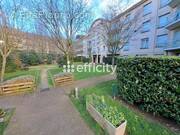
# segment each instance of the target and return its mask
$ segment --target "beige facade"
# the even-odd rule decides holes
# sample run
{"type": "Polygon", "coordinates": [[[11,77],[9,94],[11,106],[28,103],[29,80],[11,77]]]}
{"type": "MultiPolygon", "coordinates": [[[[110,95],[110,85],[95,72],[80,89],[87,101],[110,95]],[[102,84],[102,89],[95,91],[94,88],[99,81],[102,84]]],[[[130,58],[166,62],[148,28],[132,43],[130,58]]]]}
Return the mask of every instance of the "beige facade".
{"type": "MultiPolygon", "coordinates": [[[[132,37],[129,41],[124,48],[116,55],[127,56],[151,56],[170,55],[174,55],[179,56],[180,54],[180,0],[142,0],[137,3],[115,18],[117,20],[123,18],[127,17],[125,16],[133,17],[136,13],[140,11],[141,13],[139,16],[138,20],[139,30],[135,31],[132,37]]],[[[104,42],[99,41],[99,36],[97,30],[99,30],[100,24],[102,19],[100,19],[95,21],[89,31],[86,41],[89,42],[84,46],[86,46],[84,50],[87,50],[88,43],[91,43],[92,48],[96,48],[94,53],[93,50],[95,49],[92,49],[92,56],[97,56],[101,58],[102,57],[109,55],[107,48],[103,43],[104,42]],[[103,45],[104,50],[105,51],[101,50],[101,49],[103,45]]],[[[94,62],[101,62],[103,61],[99,61],[95,60],[94,62]]],[[[119,21],[113,21],[116,23],[119,21]]]]}
{"type": "Polygon", "coordinates": [[[20,38],[21,36],[21,48],[20,46],[19,50],[24,51],[29,51],[27,52],[34,51],[38,53],[54,54],[58,54],[60,52],[59,49],[58,49],[53,41],[50,37],[46,36],[39,35],[31,33],[20,32],[19,35],[20,38]]]}

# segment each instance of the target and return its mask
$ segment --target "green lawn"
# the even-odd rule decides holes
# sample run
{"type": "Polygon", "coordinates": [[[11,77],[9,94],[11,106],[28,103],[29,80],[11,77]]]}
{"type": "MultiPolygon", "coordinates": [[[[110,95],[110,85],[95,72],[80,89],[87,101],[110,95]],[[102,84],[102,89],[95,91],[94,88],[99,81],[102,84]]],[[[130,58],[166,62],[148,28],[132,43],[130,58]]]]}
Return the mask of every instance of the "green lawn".
{"type": "Polygon", "coordinates": [[[114,81],[109,81],[111,82],[107,82],[103,83],[91,88],[87,88],[79,92],[80,97],[79,100],[76,99],[71,96],[71,99],[74,104],[80,113],[80,114],[85,121],[94,132],[94,133],[98,135],[102,135],[107,134],[93,119],[86,110],[85,101],[85,96],[90,94],[94,93],[98,95],[105,95],[105,100],[107,100],[108,104],[112,106],[116,106],[124,115],[127,121],[128,121],[127,128],[127,134],[130,135],[176,135],[163,126],[159,124],[148,120],[141,115],[131,110],[121,103],[121,102],[113,100],[110,95],[111,95],[112,83],[117,83],[114,81]]]}
{"type": "Polygon", "coordinates": [[[9,122],[15,110],[16,109],[6,109],[8,110],[4,110],[6,111],[5,120],[4,122],[0,123],[0,135],[3,135],[4,131],[8,125],[9,122]]]}
{"type": "MultiPolygon", "coordinates": [[[[75,80],[80,80],[94,77],[108,74],[108,72],[77,72],[75,69],[75,72],[73,74],[75,78],[75,80]]],[[[62,68],[56,68],[52,69],[49,69],[48,72],[48,81],[50,86],[54,85],[53,84],[52,79],[51,79],[54,75],[59,73],[64,71],[62,69],[62,68]]]]}
{"type": "Polygon", "coordinates": [[[28,70],[19,70],[15,72],[10,73],[6,73],[5,76],[5,80],[7,80],[17,77],[25,75],[31,75],[35,77],[36,82],[37,86],[40,82],[40,69],[32,69],[28,70]]]}

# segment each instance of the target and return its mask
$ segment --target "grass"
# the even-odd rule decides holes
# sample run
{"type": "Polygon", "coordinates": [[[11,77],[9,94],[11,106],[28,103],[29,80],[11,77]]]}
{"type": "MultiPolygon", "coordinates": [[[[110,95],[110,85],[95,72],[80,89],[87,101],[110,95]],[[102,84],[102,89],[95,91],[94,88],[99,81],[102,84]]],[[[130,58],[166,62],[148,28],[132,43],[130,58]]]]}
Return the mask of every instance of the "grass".
{"type": "Polygon", "coordinates": [[[120,102],[112,99],[111,96],[112,83],[116,83],[115,81],[112,81],[108,82],[102,83],[94,87],[90,88],[83,89],[79,94],[80,96],[79,100],[76,99],[71,96],[71,99],[73,103],[80,113],[80,114],[84,120],[94,132],[94,133],[98,135],[102,135],[107,134],[93,119],[86,110],[85,101],[85,96],[90,94],[94,93],[98,95],[104,95],[106,100],[108,104],[112,106],[116,106],[124,115],[128,123],[127,126],[127,134],[130,135],[176,135],[165,127],[161,125],[158,123],[156,123],[147,119],[142,115],[138,114],[132,110],[131,110],[126,106],[120,102]]]}
{"type": "Polygon", "coordinates": [[[5,112],[6,110],[5,121],[1,123],[0,124],[0,135],[4,135],[3,134],[6,128],[7,127],[10,120],[15,110],[16,109],[6,109],[5,112]]]}
{"type": "Polygon", "coordinates": [[[25,75],[31,75],[35,77],[36,84],[39,84],[40,82],[40,69],[32,69],[28,70],[19,70],[15,72],[10,73],[6,73],[5,76],[5,80],[7,80],[17,77],[25,75]]]}
{"type": "MultiPolygon", "coordinates": [[[[94,77],[99,76],[105,75],[109,73],[107,72],[99,72],[95,71],[97,72],[90,71],[92,72],[77,72],[77,70],[75,70],[75,72],[73,74],[75,78],[75,80],[80,80],[94,77]]],[[[53,69],[49,69],[48,72],[48,81],[50,86],[54,85],[53,84],[52,79],[51,79],[54,75],[59,73],[64,71],[63,70],[62,68],[55,68],[53,69]]],[[[76,67],[76,64],[75,65],[76,67]]]]}

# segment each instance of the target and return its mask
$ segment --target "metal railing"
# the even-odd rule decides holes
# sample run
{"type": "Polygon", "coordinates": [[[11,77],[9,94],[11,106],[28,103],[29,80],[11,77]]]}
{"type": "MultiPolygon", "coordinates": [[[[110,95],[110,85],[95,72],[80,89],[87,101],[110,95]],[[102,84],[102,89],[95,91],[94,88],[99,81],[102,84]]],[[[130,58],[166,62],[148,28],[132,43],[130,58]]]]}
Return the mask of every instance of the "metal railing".
{"type": "Polygon", "coordinates": [[[173,41],[172,47],[180,47],[180,40],[175,40],[177,41],[173,41]]]}
{"type": "Polygon", "coordinates": [[[169,23],[172,23],[178,20],[180,21],[180,9],[175,12],[171,14],[170,15],[169,19],[169,23]]]}

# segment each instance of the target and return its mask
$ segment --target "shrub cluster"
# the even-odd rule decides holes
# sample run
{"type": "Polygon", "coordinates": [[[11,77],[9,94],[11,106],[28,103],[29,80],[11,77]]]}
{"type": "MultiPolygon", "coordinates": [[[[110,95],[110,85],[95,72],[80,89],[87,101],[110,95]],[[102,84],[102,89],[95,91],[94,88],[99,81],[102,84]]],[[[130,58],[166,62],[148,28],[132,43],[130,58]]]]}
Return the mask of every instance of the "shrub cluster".
{"type": "Polygon", "coordinates": [[[174,57],[137,57],[133,58],[117,58],[117,76],[119,91],[120,96],[125,100],[140,107],[144,111],[153,113],[155,115],[160,115],[170,119],[172,119],[179,123],[180,123],[180,58],[174,57]]]}
{"type": "Polygon", "coordinates": [[[116,107],[109,106],[106,102],[104,96],[89,95],[86,99],[87,103],[90,103],[102,116],[116,127],[118,127],[121,123],[122,122],[125,120],[123,114],[121,112],[120,113],[116,107]]]}
{"type": "MultiPolygon", "coordinates": [[[[6,71],[4,72],[8,73],[13,72],[19,69],[20,69],[21,65],[21,61],[20,61],[18,56],[16,55],[10,55],[7,59],[6,67],[6,71]]],[[[0,55],[0,70],[2,67],[2,58],[0,55]]]]}
{"type": "Polygon", "coordinates": [[[88,58],[81,56],[76,56],[78,57],[74,57],[73,61],[74,59],[74,62],[78,62],[89,63],[90,62],[90,58],[88,58]]]}
{"type": "Polygon", "coordinates": [[[57,61],[58,64],[61,68],[62,66],[67,64],[67,61],[65,56],[58,56],[57,61]]]}
{"type": "Polygon", "coordinates": [[[29,53],[25,52],[21,52],[20,55],[20,59],[24,65],[31,66],[42,64],[52,64],[53,62],[54,59],[55,61],[55,56],[51,54],[42,54],[34,52],[27,52],[29,53]]]}

